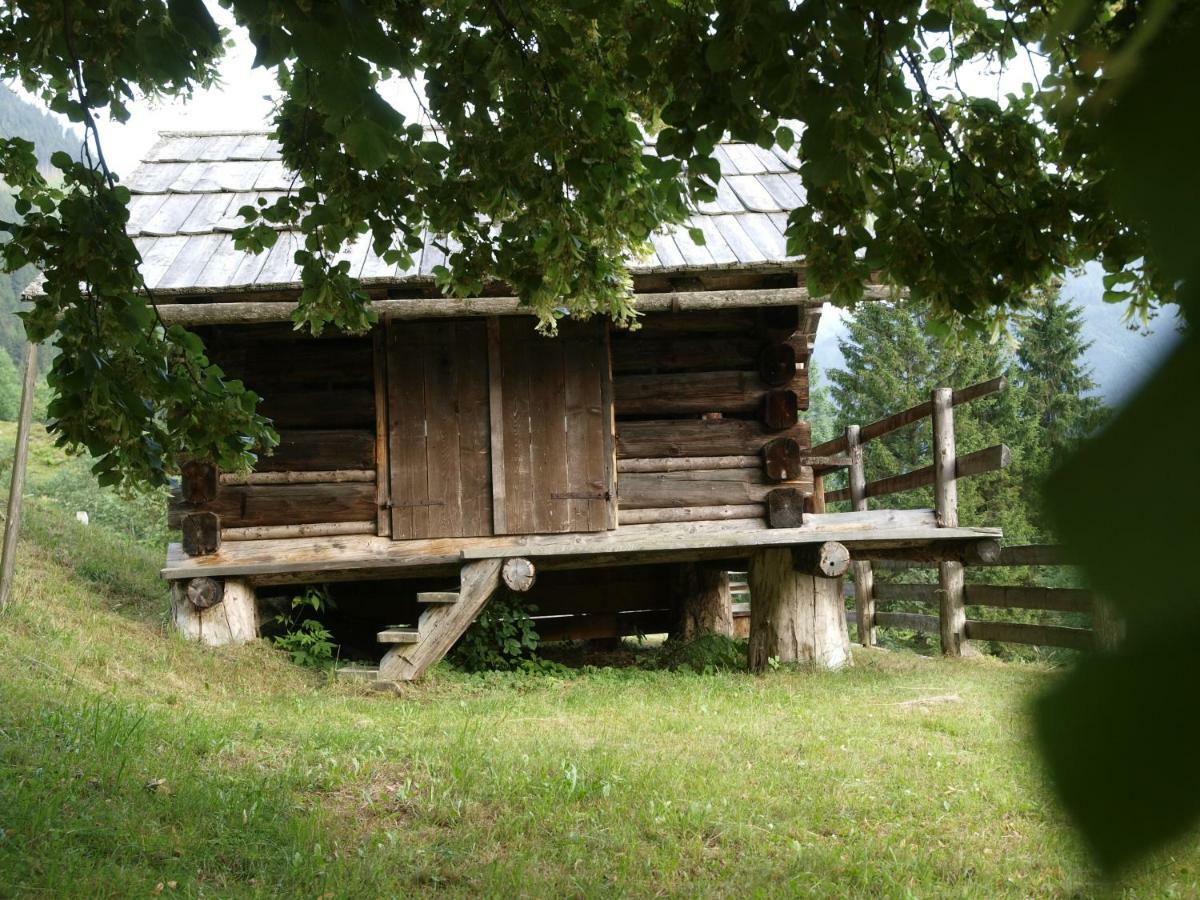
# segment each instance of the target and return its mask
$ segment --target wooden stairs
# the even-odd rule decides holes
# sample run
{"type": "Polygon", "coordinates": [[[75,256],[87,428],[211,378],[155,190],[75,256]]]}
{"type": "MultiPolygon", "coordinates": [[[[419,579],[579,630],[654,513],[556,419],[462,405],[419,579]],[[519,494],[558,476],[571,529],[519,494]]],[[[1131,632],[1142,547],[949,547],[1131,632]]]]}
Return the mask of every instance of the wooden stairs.
{"type": "Polygon", "coordinates": [[[487,559],[465,563],[460,572],[460,590],[456,592],[427,592],[417,594],[418,602],[424,606],[416,629],[390,628],[378,632],[378,641],[390,647],[377,668],[357,665],[340,667],[337,671],[339,679],[385,683],[419,680],[431,666],[440,661],[477,617],[499,586],[503,559],[487,559]]]}

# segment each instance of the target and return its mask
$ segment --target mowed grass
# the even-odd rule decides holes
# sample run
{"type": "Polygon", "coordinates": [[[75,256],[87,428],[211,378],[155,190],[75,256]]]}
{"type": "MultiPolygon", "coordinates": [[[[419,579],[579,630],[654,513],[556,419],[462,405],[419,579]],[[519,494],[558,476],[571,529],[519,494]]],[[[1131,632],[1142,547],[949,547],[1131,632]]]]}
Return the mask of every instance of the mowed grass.
{"type": "Polygon", "coordinates": [[[854,670],[836,674],[782,671],[763,677],[599,670],[566,677],[466,676],[442,667],[425,683],[388,696],[294,668],[267,646],[212,650],[184,643],[165,629],[166,592],[155,574],[161,556],[93,526],[85,529],[41,499],[30,504],[14,603],[0,621],[0,896],[395,896],[436,893],[458,896],[776,896],[1090,896],[1112,889],[1130,896],[1193,896],[1200,892],[1200,857],[1193,839],[1163,853],[1111,887],[1099,881],[1051,797],[1033,749],[1026,712],[1031,698],[1056,675],[1047,669],[990,660],[944,661],[886,652],[858,653],[854,670]]]}

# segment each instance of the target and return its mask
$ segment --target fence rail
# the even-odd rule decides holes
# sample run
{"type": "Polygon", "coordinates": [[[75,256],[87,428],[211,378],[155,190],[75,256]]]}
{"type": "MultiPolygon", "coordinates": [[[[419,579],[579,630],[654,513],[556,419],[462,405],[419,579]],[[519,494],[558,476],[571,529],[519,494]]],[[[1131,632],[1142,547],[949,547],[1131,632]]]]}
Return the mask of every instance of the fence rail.
{"type": "MultiPolygon", "coordinates": [[[[1088,589],[966,584],[964,591],[964,606],[1091,615],[1091,627],[1041,623],[1011,622],[965,618],[965,639],[1084,650],[1110,645],[1119,639],[1120,627],[1111,617],[1104,601],[1088,589]]],[[[1062,548],[1051,545],[1020,545],[1002,548],[999,561],[966,563],[965,567],[1067,566],[1062,548]]],[[[886,628],[940,635],[942,625],[940,614],[883,609],[874,612],[872,617],[875,628],[886,628]]],[[[872,601],[883,604],[899,601],[921,602],[940,606],[940,585],[927,583],[873,583],[872,601]]],[[[745,573],[732,572],[729,576],[734,600],[733,613],[740,632],[747,631],[742,619],[748,620],[750,595],[745,573]]],[[[901,571],[937,569],[939,564],[927,561],[877,560],[870,563],[876,570],[901,571]]],[[[853,601],[856,608],[848,611],[848,620],[857,625],[861,614],[857,584],[846,583],[845,597],[853,601]]]]}
{"type": "MultiPolygon", "coordinates": [[[[963,591],[964,606],[1091,615],[1091,627],[1080,627],[1056,624],[1011,622],[965,618],[964,631],[966,639],[1086,650],[1098,646],[1109,646],[1120,638],[1120,629],[1102,598],[1085,589],[1014,585],[966,584],[963,591]]],[[[966,567],[1068,566],[1062,548],[1050,545],[1022,545],[1003,548],[997,561],[966,563],[966,567]]],[[[914,601],[940,605],[940,586],[928,583],[873,583],[872,600],[876,602],[914,601]]],[[[920,613],[883,610],[873,613],[876,628],[895,628],[928,633],[940,633],[941,616],[920,613]]],[[[872,563],[877,569],[895,571],[930,569],[937,566],[927,561],[880,560],[872,563]]],[[[858,606],[858,588],[847,585],[847,595],[858,606]]]]}

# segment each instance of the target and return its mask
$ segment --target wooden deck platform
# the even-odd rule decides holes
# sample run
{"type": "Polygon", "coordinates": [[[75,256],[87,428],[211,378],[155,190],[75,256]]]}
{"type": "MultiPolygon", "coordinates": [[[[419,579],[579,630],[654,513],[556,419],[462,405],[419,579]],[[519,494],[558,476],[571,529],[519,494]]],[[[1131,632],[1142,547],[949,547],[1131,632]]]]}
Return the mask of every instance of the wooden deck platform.
{"type": "Polygon", "coordinates": [[[808,515],[801,527],[772,529],[759,520],[622,526],[612,531],[565,535],[512,536],[395,541],[384,537],[354,536],[226,542],[217,554],[188,558],[177,543],[170,545],[162,577],[173,580],[204,576],[241,576],[257,584],[378,579],[457,574],[463,564],[471,560],[517,556],[535,558],[543,570],[713,559],[744,560],[760,547],[789,546],[832,540],[863,549],[914,547],[1001,537],[1000,529],[974,527],[938,528],[933,510],[884,510],[808,515]]]}

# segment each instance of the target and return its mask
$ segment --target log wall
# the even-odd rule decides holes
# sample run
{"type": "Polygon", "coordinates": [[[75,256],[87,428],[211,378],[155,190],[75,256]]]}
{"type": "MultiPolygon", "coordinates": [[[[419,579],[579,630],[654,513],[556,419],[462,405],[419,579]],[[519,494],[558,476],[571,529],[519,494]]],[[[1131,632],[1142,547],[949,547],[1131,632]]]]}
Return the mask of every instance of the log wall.
{"type": "Polygon", "coordinates": [[[262,397],[261,411],[273,419],[281,441],[273,454],[260,458],[256,473],[312,473],[303,483],[222,483],[215,500],[198,506],[184,504],[180,498],[173,498],[168,521],[176,528],[183,514],[198,509],[219,514],[222,530],[325,523],[371,523],[372,531],[376,517],[376,420],[372,338],[333,336],[314,339],[281,325],[225,326],[202,333],[210,357],[230,378],[239,378],[262,397]],[[345,479],[346,472],[357,473],[354,480],[345,479]]]}
{"type": "Polygon", "coordinates": [[[764,447],[775,438],[789,438],[805,452],[811,445],[808,424],[797,419],[796,411],[808,408],[808,359],[819,313],[795,307],[652,313],[641,318],[638,331],[612,330],[612,364],[618,464],[618,522],[623,524],[766,517],[768,493],[783,486],[812,493],[812,468],[802,467],[788,482],[771,479],[764,465],[764,447]],[[668,463],[696,458],[697,464],[677,467],[668,463]]]}
{"type": "MultiPolygon", "coordinates": [[[[779,480],[779,466],[766,467],[763,448],[781,438],[806,452],[811,444],[808,425],[795,414],[808,406],[807,364],[817,312],[796,307],[769,307],[760,309],[692,310],[647,314],[636,331],[611,330],[612,389],[618,468],[617,498],[626,524],[766,518],[768,494],[781,487],[812,493],[813,470],[803,466],[786,469],[786,481],[779,480]]],[[[375,349],[371,337],[328,336],[315,339],[278,324],[211,327],[202,333],[213,362],[263,397],[262,411],[274,420],[281,444],[257,464],[256,473],[287,473],[283,478],[223,479],[216,498],[203,503],[172,501],[170,522],[178,528],[184,513],[216,512],[225,538],[242,540],[282,536],[283,526],[317,526],[343,533],[390,533],[386,479],[379,474],[388,448],[378,440],[375,349]]]]}

